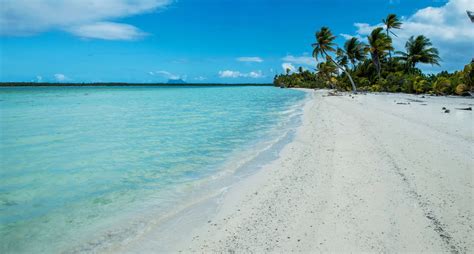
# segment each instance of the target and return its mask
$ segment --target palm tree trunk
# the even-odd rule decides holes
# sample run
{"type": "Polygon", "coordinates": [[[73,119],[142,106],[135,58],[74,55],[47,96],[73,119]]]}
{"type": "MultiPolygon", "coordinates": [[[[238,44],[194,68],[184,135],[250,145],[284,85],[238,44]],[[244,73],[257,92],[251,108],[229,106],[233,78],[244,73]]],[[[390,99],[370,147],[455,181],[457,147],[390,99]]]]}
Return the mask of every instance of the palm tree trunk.
{"type": "Polygon", "coordinates": [[[379,80],[381,79],[381,69],[380,62],[378,58],[378,54],[374,53],[372,53],[371,56],[372,56],[372,60],[376,68],[379,80]]]}
{"type": "MultiPolygon", "coordinates": [[[[389,56],[390,61],[392,57],[391,53],[391,50],[390,49],[388,50],[389,56]]],[[[387,28],[386,31],[388,37],[390,37],[389,32],[389,28],[387,28]]]]}
{"type": "Polygon", "coordinates": [[[352,86],[353,93],[357,93],[357,89],[355,84],[350,74],[346,69],[341,66],[335,61],[325,52],[324,53],[326,56],[328,58],[340,69],[348,76],[352,86]]]}

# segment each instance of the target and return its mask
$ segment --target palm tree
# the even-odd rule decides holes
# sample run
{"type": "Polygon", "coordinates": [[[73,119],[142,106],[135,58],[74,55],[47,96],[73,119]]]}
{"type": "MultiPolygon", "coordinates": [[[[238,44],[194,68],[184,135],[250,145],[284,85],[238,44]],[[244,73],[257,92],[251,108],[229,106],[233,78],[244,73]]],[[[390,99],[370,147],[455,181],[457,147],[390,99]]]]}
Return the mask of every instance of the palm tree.
{"type": "MultiPolygon", "coordinates": [[[[390,33],[391,34],[397,37],[397,35],[393,32],[389,30],[394,29],[401,29],[402,23],[395,14],[389,14],[386,19],[383,19],[383,23],[385,24],[386,28],[386,33],[388,37],[390,37],[390,33]]],[[[391,59],[391,52],[389,49],[389,56],[391,59]]]]}
{"type": "Polygon", "coordinates": [[[319,56],[324,57],[335,64],[337,67],[347,74],[351,83],[352,87],[354,93],[358,92],[357,91],[355,84],[352,79],[352,78],[347,70],[339,65],[331,56],[329,56],[328,52],[333,52],[337,51],[334,49],[335,43],[333,42],[337,36],[334,36],[328,27],[322,27],[320,31],[316,32],[315,36],[316,38],[316,42],[312,44],[313,50],[313,55],[317,60],[319,56]]]}
{"type": "Polygon", "coordinates": [[[321,62],[317,64],[317,75],[321,78],[327,80],[327,81],[333,89],[334,88],[333,79],[334,76],[337,75],[337,68],[338,68],[333,62],[328,59],[327,60],[326,62],[321,62]]]}
{"type": "Polygon", "coordinates": [[[344,45],[344,49],[346,53],[348,59],[351,63],[354,69],[357,61],[362,61],[365,59],[366,55],[365,44],[360,42],[357,38],[353,37],[351,39],[347,40],[345,44],[344,45]]]}
{"type": "Polygon", "coordinates": [[[381,77],[381,59],[385,56],[387,51],[393,50],[392,41],[390,37],[384,33],[383,33],[383,27],[379,27],[374,29],[368,37],[369,44],[368,49],[371,55],[372,61],[376,68],[379,80],[381,77]]]}
{"type": "Polygon", "coordinates": [[[348,63],[349,61],[347,56],[344,50],[340,48],[337,48],[336,53],[336,60],[339,65],[345,68],[347,68],[348,63]]]}
{"type": "Polygon", "coordinates": [[[440,58],[438,50],[432,46],[430,39],[422,35],[420,35],[415,38],[412,36],[410,37],[405,46],[406,52],[395,52],[402,56],[399,58],[406,62],[408,66],[412,70],[415,68],[417,63],[424,63],[434,65],[439,65],[440,58]]]}
{"type": "Polygon", "coordinates": [[[301,75],[302,74],[304,70],[303,67],[300,66],[298,69],[298,71],[301,75]]]}

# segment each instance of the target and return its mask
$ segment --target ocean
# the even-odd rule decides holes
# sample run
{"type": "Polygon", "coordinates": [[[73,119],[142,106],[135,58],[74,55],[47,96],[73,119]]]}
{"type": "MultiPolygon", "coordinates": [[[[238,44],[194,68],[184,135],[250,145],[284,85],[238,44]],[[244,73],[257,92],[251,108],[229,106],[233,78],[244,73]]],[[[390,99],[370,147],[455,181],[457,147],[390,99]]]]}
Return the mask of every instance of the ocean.
{"type": "Polygon", "coordinates": [[[271,87],[246,86],[208,87],[20,87],[0,88],[0,253],[48,253],[93,251],[95,247],[123,241],[143,231],[149,219],[172,213],[191,202],[250,174],[266,161],[274,159],[283,143],[289,140],[299,122],[306,93],[301,91],[271,87]]]}

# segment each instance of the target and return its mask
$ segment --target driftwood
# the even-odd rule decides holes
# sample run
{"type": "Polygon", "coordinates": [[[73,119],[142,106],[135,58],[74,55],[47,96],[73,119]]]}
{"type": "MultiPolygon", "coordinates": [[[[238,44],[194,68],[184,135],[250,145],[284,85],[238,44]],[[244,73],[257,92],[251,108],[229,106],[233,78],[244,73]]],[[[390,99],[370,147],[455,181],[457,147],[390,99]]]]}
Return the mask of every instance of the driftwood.
{"type": "Polygon", "coordinates": [[[406,99],[412,102],[415,102],[422,103],[426,101],[415,99],[406,99]]]}
{"type": "Polygon", "coordinates": [[[457,110],[461,110],[472,111],[472,107],[469,107],[465,108],[456,108],[457,110]]]}

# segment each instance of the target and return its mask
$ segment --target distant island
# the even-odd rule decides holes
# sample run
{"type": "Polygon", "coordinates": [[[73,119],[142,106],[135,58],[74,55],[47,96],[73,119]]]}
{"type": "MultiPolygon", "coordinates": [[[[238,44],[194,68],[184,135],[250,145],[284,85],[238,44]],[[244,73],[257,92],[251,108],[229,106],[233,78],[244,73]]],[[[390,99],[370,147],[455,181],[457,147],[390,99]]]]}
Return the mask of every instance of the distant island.
{"type": "Polygon", "coordinates": [[[183,81],[185,80],[179,79],[169,79],[167,83],[170,84],[187,84],[187,82],[183,81]]]}

